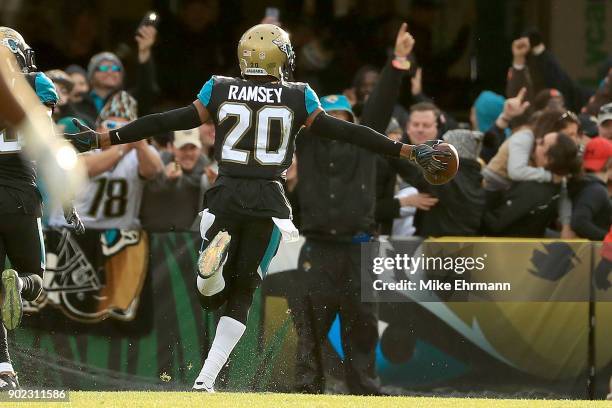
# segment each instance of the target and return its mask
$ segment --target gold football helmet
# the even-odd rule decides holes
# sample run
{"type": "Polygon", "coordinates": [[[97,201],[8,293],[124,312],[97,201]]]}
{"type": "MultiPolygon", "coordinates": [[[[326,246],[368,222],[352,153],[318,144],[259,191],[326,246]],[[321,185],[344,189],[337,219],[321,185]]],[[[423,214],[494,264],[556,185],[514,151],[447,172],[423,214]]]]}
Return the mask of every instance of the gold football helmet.
{"type": "Polygon", "coordinates": [[[240,68],[242,76],[272,76],[280,80],[286,80],[294,67],[295,55],[291,46],[288,33],[276,25],[270,24],[259,24],[246,31],[242,36],[238,44],[237,51],[240,68]]]}
{"type": "Polygon", "coordinates": [[[0,26],[0,46],[3,46],[9,49],[14,55],[23,73],[33,72],[37,70],[34,59],[34,52],[27,44],[21,35],[15,30],[4,26],[0,26]]]}

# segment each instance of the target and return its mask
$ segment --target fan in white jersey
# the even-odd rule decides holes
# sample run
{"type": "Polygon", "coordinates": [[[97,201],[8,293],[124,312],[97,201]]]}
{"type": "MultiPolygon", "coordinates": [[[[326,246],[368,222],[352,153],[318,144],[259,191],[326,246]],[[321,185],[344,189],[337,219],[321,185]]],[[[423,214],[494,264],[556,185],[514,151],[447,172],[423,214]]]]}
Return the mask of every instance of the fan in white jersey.
{"type": "MultiPolygon", "coordinates": [[[[157,151],[144,140],[133,143],[90,152],[83,157],[90,179],[84,188],[78,192],[74,204],[87,228],[96,229],[140,229],[139,215],[143,188],[147,180],[155,177],[162,169],[161,159],[157,151]]],[[[118,128],[137,118],[137,103],[126,91],[120,91],[109,100],[101,112],[96,123],[98,131],[106,131],[118,128]]],[[[53,227],[66,225],[60,217],[54,216],[50,223],[53,227]]]]}

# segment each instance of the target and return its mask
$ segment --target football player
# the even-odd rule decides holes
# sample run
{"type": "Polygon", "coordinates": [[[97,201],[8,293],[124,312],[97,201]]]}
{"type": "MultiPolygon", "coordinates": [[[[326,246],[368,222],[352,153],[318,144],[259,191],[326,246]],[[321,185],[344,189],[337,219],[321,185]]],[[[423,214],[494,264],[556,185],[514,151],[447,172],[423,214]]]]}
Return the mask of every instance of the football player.
{"type": "Polygon", "coordinates": [[[288,34],[276,25],[260,24],[248,29],[239,40],[237,51],[242,78],[214,76],[205,83],[192,104],[175,110],[143,117],[119,129],[98,134],[78,123],[82,132],[68,137],[82,149],[134,142],[149,135],[166,131],[190,129],[212,120],[216,129],[215,152],[219,167],[219,176],[212,188],[206,192],[201,231],[204,240],[198,263],[197,288],[203,307],[213,309],[225,304],[225,311],[219,321],[211,348],[193,388],[212,392],[215,380],[244,331],[253,294],[265,275],[265,265],[277,250],[280,236],[288,240],[297,238],[297,231],[291,222],[292,212],[283,187],[285,173],[292,161],[296,135],[303,126],[309,127],[313,134],[356,144],[379,154],[403,157],[414,162],[426,172],[436,173],[446,168],[441,159],[447,155],[427,145],[412,146],[393,141],[369,128],[333,118],[322,110],[317,96],[308,84],[288,81],[295,59],[288,34]]]}
{"type": "MultiPolygon", "coordinates": [[[[57,159],[50,143],[46,138],[54,134],[50,117],[51,110],[58,100],[58,95],[51,80],[36,70],[34,63],[34,52],[27,45],[19,33],[7,27],[0,27],[1,68],[0,95],[0,124],[0,270],[4,269],[6,257],[10,260],[13,269],[4,270],[1,277],[2,295],[0,334],[0,389],[18,388],[18,381],[10,361],[6,333],[19,325],[22,315],[22,300],[35,301],[42,291],[42,276],[44,269],[44,246],[41,227],[41,194],[37,185],[36,169],[31,158],[38,156],[41,162],[48,164],[57,159]],[[40,100],[26,108],[22,103],[28,96],[21,84],[24,78],[40,100]],[[34,112],[40,107],[40,102],[46,107],[48,116],[41,120],[34,112]],[[21,140],[22,135],[28,143],[29,156],[23,155],[21,140]],[[46,157],[39,156],[44,153],[46,157]]],[[[80,229],[81,224],[75,212],[71,211],[66,218],[80,229]]],[[[62,170],[55,163],[54,174],[63,174],[62,170]]],[[[69,145],[67,153],[74,152],[69,145]]]]}

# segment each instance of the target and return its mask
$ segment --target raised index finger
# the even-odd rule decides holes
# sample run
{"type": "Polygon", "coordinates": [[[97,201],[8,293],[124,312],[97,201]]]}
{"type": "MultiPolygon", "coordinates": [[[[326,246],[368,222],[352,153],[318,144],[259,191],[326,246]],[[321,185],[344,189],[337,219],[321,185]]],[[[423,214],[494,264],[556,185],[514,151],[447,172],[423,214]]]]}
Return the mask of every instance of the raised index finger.
{"type": "Polygon", "coordinates": [[[398,37],[400,37],[407,32],[407,28],[408,26],[406,22],[403,22],[400,27],[399,31],[398,32],[398,37]]]}

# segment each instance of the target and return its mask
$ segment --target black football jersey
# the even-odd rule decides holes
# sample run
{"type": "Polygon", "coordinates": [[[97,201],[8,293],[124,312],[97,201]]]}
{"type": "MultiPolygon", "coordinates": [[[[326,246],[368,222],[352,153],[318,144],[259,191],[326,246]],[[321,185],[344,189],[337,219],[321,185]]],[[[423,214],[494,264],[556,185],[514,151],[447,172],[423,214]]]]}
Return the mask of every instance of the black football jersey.
{"type": "MultiPolygon", "coordinates": [[[[19,190],[23,192],[30,192],[36,189],[36,169],[34,163],[22,155],[20,136],[13,129],[8,128],[4,129],[0,129],[0,185],[19,190]]],[[[25,74],[25,78],[35,91],[41,102],[47,106],[52,107],[58,102],[59,98],[53,83],[47,76],[40,72],[25,74]]]]}
{"type": "Polygon", "coordinates": [[[239,78],[213,76],[202,88],[197,97],[206,106],[211,115],[216,128],[215,153],[220,175],[239,178],[254,178],[272,180],[279,180],[284,177],[287,169],[292,162],[296,135],[311,113],[320,107],[318,97],[307,84],[294,82],[261,82],[239,78]]]}

